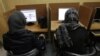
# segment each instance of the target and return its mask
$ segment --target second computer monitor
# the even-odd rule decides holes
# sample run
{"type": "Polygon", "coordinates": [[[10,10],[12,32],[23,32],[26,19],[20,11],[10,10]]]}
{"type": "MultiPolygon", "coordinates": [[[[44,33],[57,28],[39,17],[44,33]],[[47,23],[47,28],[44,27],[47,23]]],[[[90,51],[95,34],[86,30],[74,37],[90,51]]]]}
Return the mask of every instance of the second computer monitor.
{"type": "Polygon", "coordinates": [[[95,13],[94,16],[93,21],[98,22],[100,22],[100,7],[96,7],[95,9],[95,13]]]}
{"type": "Polygon", "coordinates": [[[71,8],[59,8],[58,11],[58,21],[64,21],[65,19],[65,13],[71,8]]]}

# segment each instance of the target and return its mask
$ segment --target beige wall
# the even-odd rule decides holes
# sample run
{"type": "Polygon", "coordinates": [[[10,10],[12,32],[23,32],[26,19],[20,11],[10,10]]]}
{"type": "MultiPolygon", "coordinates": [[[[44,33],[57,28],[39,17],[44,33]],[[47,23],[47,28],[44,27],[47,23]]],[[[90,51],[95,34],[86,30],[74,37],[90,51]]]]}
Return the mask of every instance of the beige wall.
{"type": "Polygon", "coordinates": [[[38,4],[47,3],[45,4],[52,3],[62,3],[75,2],[80,2],[81,5],[83,2],[100,2],[100,0],[2,0],[4,4],[5,8],[6,11],[14,8],[16,4],[17,5],[28,4],[38,4]]]}
{"type": "Polygon", "coordinates": [[[4,34],[7,30],[7,25],[5,19],[3,15],[4,11],[4,8],[1,0],[0,1],[0,40],[2,36],[2,34],[4,34]]]}

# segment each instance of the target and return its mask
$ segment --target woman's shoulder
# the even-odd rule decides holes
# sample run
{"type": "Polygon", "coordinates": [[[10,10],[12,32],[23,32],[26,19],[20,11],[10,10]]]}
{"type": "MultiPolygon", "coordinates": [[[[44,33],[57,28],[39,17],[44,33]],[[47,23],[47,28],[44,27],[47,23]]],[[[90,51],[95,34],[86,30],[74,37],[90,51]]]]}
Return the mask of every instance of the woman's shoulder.
{"type": "Polygon", "coordinates": [[[78,27],[75,31],[82,33],[88,33],[87,29],[84,27],[78,27]]]}
{"type": "Polygon", "coordinates": [[[84,27],[81,26],[76,29],[78,29],[87,31],[88,30],[84,27]]]}

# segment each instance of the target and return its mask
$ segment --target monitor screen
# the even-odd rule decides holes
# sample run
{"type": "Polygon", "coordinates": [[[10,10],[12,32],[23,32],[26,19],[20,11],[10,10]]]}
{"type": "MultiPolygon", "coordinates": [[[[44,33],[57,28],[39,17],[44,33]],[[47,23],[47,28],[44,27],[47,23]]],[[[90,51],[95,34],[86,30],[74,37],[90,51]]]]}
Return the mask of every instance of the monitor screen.
{"type": "Polygon", "coordinates": [[[69,8],[59,8],[58,11],[58,20],[60,21],[64,21],[65,17],[65,12],[68,11],[69,8]]]}
{"type": "Polygon", "coordinates": [[[95,11],[94,20],[96,21],[100,21],[100,8],[96,8],[95,11]]]}
{"type": "Polygon", "coordinates": [[[20,11],[24,14],[25,18],[26,16],[26,21],[27,23],[32,22],[36,22],[37,20],[36,13],[36,9],[25,9],[20,11]]]}

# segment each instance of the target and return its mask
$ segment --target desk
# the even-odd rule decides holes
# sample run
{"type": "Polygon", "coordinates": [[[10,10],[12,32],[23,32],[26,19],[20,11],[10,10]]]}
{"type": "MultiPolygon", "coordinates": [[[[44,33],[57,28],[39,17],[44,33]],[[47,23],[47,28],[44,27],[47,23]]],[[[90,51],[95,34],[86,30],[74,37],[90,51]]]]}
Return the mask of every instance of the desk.
{"type": "Polygon", "coordinates": [[[51,21],[51,31],[55,31],[59,26],[61,24],[57,21],[51,21]]]}
{"type": "MultiPolygon", "coordinates": [[[[92,32],[94,36],[100,36],[100,23],[95,22],[94,21],[91,25],[90,29],[92,32]]],[[[82,24],[80,21],[79,24],[87,29],[87,27],[82,24]]]]}
{"type": "MultiPolygon", "coordinates": [[[[57,21],[51,21],[51,31],[55,31],[59,26],[61,23],[60,22],[56,20],[57,21]]],[[[80,25],[86,28],[80,21],[79,23],[80,25]]]]}
{"type": "MultiPolygon", "coordinates": [[[[100,32],[99,34],[100,30],[100,24],[100,23],[93,22],[95,23],[92,23],[90,30],[93,32],[92,33],[96,36],[100,36],[100,32]],[[99,30],[99,31],[96,32],[97,31],[93,31],[91,30],[99,30]]],[[[55,31],[59,26],[60,25],[59,21],[51,21],[51,31],[55,31]]],[[[87,29],[86,25],[85,27],[80,21],[79,23],[79,24],[87,29]]]]}
{"type": "Polygon", "coordinates": [[[48,32],[48,29],[46,28],[40,28],[40,25],[37,23],[34,24],[29,26],[26,26],[26,30],[27,29],[33,32],[48,32]]]}
{"type": "Polygon", "coordinates": [[[92,32],[96,37],[100,36],[100,23],[96,22],[93,22],[90,29],[92,32]]]}
{"type": "Polygon", "coordinates": [[[96,22],[93,22],[90,29],[93,30],[100,30],[100,23],[96,22]]]}
{"type": "MultiPolygon", "coordinates": [[[[57,21],[51,21],[51,31],[55,31],[59,26],[61,23],[60,22],[56,20],[57,21]]],[[[86,28],[80,21],[79,23],[80,25],[86,28]]]]}
{"type": "Polygon", "coordinates": [[[100,30],[98,31],[92,31],[93,35],[97,37],[100,37],[100,30]]]}

